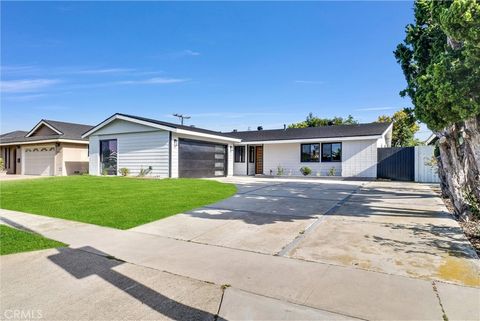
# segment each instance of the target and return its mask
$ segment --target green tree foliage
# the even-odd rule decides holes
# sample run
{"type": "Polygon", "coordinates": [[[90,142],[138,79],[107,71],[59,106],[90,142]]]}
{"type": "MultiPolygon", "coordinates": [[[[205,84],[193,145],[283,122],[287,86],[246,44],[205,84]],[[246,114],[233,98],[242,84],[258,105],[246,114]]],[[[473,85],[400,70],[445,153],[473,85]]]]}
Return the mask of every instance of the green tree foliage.
{"type": "Polygon", "coordinates": [[[410,97],[414,105],[415,115],[439,136],[439,173],[443,193],[451,198],[456,214],[466,220],[472,212],[480,212],[480,48],[480,2],[476,0],[416,0],[414,8],[415,22],[406,27],[406,39],[396,48],[395,57],[401,66],[407,81],[407,88],[402,91],[401,95],[410,97]]]}
{"type": "Polygon", "coordinates": [[[317,127],[335,125],[343,125],[358,124],[358,121],[354,119],[354,116],[350,115],[346,118],[341,117],[325,118],[320,118],[312,114],[314,113],[309,113],[307,116],[305,121],[290,124],[287,128],[298,128],[317,127]]]}
{"type": "Polygon", "coordinates": [[[392,141],[392,146],[397,147],[402,147],[415,146],[420,144],[419,140],[414,137],[416,132],[420,129],[418,122],[416,119],[412,109],[406,108],[396,112],[391,116],[383,115],[378,117],[377,122],[393,122],[392,141]]]}
{"type": "Polygon", "coordinates": [[[439,130],[452,124],[480,114],[480,3],[474,0],[460,0],[448,1],[418,0],[415,4],[415,23],[406,26],[406,37],[403,43],[399,44],[395,52],[396,59],[400,63],[406,78],[408,86],[401,92],[402,96],[410,96],[415,107],[415,113],[418,119],[426,124],[431,130],[439,130]]]}

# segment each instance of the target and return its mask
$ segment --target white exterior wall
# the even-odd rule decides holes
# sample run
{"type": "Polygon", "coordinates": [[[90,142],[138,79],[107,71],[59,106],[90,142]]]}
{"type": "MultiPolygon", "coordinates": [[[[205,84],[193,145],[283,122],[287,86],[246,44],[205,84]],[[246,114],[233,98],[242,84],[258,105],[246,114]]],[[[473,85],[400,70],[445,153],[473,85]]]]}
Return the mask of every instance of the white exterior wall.
{"type": "Polygon", "coordinates": [[[152,169],[148,176],[151,177],[165,178],[169,177],[169,132],[165,131],[157,131],[153,132],[132,133],[117,135],[118,153],[118,169],[127,168],[130,170],[130,175],[135,176],[139,174],[141,169],[147,170],[150,166],[152,169]]]}
{"type": "Polygon", "coordinates": [[[300,162],[301,148],[301,143],[284,143],[280,144],[264,144],[264,148],[263,152],[264,156],[264,174],[269,175],[271,174],[276,175],[278,166],[281,166],[284,170],[284,176],[303,176],[300,171],[300,168],[305,166],[312,169],[310,176],[327,176],[330,169],[334,167],[336,171],[336,176],[342,175],[342,166],[341,162],[300,162]]]}
{"type": "Polygon", "coordinates": [[[415,146],[415,182],[421,182],[436,183],[440,182],[438,174],[438,169],[434,167],[430,166],[426,164],[434,155],[435,146],[429,145],[425,146],[415,146]]]}
{"type": "Polygon", "coordinates": [[[247,173],[247,160],[244,161],[246,162],[240,163],[234,162],[233,165],[233,175],[240,175],[238,176],[246,175],[247,173]]]}
{"type": "Polygon", "coordinates": [[[63,163],[62,161],[63,166],[62,171],[62,175],[71,175],[88,172],[88,164],[89,160],[88,153],[88,145],[64,144],[61,145],[63,163]]]}
{"type": "Polygon", "coordinates": [[[342,176],[347,177],[376,177],[377,171],[377,146],[379,143],[375,140],[360,140],[356,141],[342,141],[342,176]]]}
{"type": "MultiPolygon", "coordinates": [[[[312,169],[310,176],[328,176],[330,169],[335,167],[335,175],[346,177],[376,177],[377,155],[377,146],[383,146],[388,145],[384,137],[380,139],[341,141],[342,145],[342,162],[300,162],[300,155],[301,143],[288,143],[264,144],[264,175],[276,175],[279,166],[283,168],[285,176],[303,176],[300,171],[301,167],[305,166],[312,169]]],[[[248,158],[246,156],[246,163],[234,163],[234,175],[246,175],[248,158]]],[[[249,172],[254,171],[254,164],[248,164],[249,172]]],[[[321,145],[321,141],[317,142],[321,145]]],[[[248,149],[246,153],[248,156],[248,149]]]]}
{"type": "Polygon", "coordinates": [[[118,150],[117,161],[117,169],[126,168],[130,169],[130,175],[137,176],[141,169],[148,169],[151,165],[152,171],[147,175],[153,177],[164,178],[169,177],[169,132],[121,120],[116,120],[96,132],[90,136],[90,158],[89,171],[91,175],[101,175],[100,156],[99,154],[100,140],[111,139],[117,139],[117,146],[118,150]]]}
{"type": "Polygon", "coordinates": [[[234,148],[232,143],[229,143],[227,147],[228,161],[228,171],[227,176],[229,176],[229,177],[234,175],[234,148]]]}
{"type": "Polygon", "coordinates": [[[148,175],[150,177],[166,178],[169,177],[169,132],[159,130],[150,132],[141,132],[91,136],[90,145],[97,144],[95,155],[92,148],[90,154],[90,175],[101,175],[100,156],[99,154],[100,140],[113,139],[117,139],[117,147],[118,151],[117,158],[117,169],[128,168],[132,176],[138,175],[141,169],[145,169],[152,168],[148,175]],[[94,136],[98,139],[95,143],[91,140],[94,136]],[[91,164],[96,161],[96,166],[91,164]]]}
{"type": "Polygon", "coordinates": [[[171,177],[174,178],[178,178],[179,176],[179,156],[178,158],[179,150],[179,145],[178,141],[179,137],[176,133],[171,133],[172,137],[171,142],[171,154],[172,152],[171,159],[171,177]],[[177,140],[176,147],[175,144],[175,140],[177,140]]]}
{"type": "Polygon", "coordinates": [[[89,173],[90,175],[94,175],[96,176],[101,175],[100,170],[100,165],[99,144],[100,146],[99,140],[99,136],[90,136],[89,139],[89,173]]]}

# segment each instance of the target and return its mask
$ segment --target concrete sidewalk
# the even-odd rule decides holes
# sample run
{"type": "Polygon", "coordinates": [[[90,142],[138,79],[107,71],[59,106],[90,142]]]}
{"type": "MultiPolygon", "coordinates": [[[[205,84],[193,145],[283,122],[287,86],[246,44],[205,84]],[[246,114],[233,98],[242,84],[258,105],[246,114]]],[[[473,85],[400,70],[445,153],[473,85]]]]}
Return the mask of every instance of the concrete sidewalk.
{"type": "MultiPolygon", "coordinates": [[[[330,312],[345,316],[373,320],[441,320],[444,312],[450,320],[472,320],[479,319],[478,299],[480,295],[480,289],[439,282],[434,282],[383,273],[333,265],[317,262],[309,262],[293,258],[280,257],[209,245],[200,244],[129,231],[124,231],[45,217],[1,210],[1,215],[6,223],[24,227],[88,252],[112,256],[133,264],[219,285],[231,285],[233,289],[283,302],[330,312]],[[445,309],[443,313],[440,301],[445,309]]],[[[237,313],[249,313],[236,308],[237,313]]]]}
{"type": "Polygon", "coordinates": [[[14,311],[33,312],[36,319],[49,320],[231,320],[271,319],[280,320],[355,320],[354,318],[273,299],[229,287],[225,287],[104,257],[82,250],[61,248],[19,254],[2,257],[1,271],[2,271],[0,299],[2,303],[2,319],[21,320],[21,317],[15,317],[14,311]]]}

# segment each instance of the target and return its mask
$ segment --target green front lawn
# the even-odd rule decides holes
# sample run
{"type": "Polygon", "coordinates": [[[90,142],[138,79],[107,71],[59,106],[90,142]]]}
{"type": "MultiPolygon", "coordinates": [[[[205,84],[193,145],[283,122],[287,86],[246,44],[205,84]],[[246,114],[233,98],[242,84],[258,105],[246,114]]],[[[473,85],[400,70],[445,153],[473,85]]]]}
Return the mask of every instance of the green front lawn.
{"type": "Polygon", "coordinates": [[[0,225],[0,255],[4,255],[16,253],[45,249],[54,248],[66,246],[65,244],[60,242],[45,238],[37,234],[31,233],[13,228],[4,225],[0,225]]]}
{"type": "Polygon", "coordinates": [[[226,184],[211,180],[191,179],[143,179],[116,177],[73,176],[69,177],[55,177],[40,179],[0,182],[0,208],[89,223],[123,229],[130,228],[219,201],[236,194],[236,187],[232,184],[226,184]]]}

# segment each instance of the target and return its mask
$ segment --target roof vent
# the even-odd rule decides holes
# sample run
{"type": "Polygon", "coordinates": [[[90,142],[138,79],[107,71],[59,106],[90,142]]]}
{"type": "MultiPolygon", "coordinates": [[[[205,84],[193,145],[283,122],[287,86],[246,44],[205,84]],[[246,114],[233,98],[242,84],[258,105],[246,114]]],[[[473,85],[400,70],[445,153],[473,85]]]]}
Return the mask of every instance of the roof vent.
{"type": "Polygon", "coordinates": [[[238,130],[237,129],[233,129],[233,132],[237,132],[238,130]]]}
{"type": "Polygon", "coordinates": [[[263,127],[262,126],[258,126],[257,129],[259,131],[263,130],[263,127]]]}

